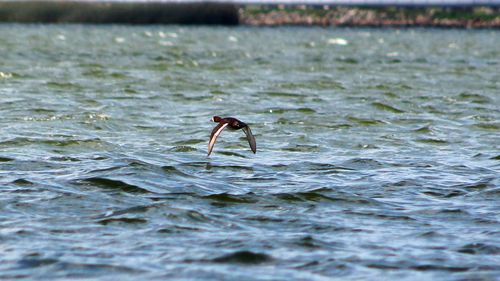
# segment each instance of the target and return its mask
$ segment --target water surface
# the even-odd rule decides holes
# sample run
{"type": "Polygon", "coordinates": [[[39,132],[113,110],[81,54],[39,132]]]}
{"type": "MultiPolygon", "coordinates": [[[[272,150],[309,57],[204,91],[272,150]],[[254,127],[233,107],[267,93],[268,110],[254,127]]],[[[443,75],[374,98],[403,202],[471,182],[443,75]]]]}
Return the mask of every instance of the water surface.
{"type": "Polygon", "coordinates": [[[500,275],[500,134],[500,34],[496,31],[414,29],[402,30],[297,28],[246,28],[153,26],[27,25],[0,25],[0,248],[0,277],[5,280],[91,278],[110,280],[164,279],[209,280],[361,280],[392,279],[415,280],[493,280],[500,275]],[[257,140],[258,154],[252,154],[242,132],[223,132],[210,158],[206,157],[208,137],[214,124],[209,119],[214,115],[237,117],[250,124],[257,140]]]}

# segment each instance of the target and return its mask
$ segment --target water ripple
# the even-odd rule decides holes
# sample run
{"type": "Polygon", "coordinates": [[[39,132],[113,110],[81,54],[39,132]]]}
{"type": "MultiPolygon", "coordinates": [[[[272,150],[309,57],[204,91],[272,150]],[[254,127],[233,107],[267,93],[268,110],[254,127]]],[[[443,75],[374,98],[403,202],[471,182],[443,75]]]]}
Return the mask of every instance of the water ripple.
{"type": "Polygon", "coordinates": [[[97,279],[138,280],[146,279],[261,280],[464,279],[495,279],[499,274],[498,258],[500,246],[498,204],[500,192],[498,140],[499,114],[498,54],[499,38],[494,31],[426,30],[364,30],[286,27],[273,29],[167,26],[6,25],[0,26],[1,73],[0,180],[0,238],[1,242],[0,279],[97,279]],[[258,142],[258,152],[253,154],[242,131],[225,130],[213,153],[207,158],[207,143],[214,125],[211,116],[234,116],[249,124],[258,142]],[[348,40],[349,48],[337,48],[325,43],[332,38],[348,40]]]}

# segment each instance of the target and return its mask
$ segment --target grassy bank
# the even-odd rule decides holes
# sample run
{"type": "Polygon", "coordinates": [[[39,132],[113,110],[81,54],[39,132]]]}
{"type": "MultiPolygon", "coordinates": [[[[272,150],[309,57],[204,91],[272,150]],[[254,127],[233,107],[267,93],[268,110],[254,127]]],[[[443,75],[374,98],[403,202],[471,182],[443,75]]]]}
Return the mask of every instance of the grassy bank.
{"type": "Polygon", "coordinates": [[[452,7],[330,7],[326,6],[322,7],[293,6],[248,6],[239,10],[239,15],[240,23],[249,25],[262,26],[293,25],[347,26],[366,26],[377,27],[381,26],[396,27],[424,26],[425,27],[450,27],[473,28],[500,28],[500,11],[498,8],[482,7],[468,8],[452,7]]]}

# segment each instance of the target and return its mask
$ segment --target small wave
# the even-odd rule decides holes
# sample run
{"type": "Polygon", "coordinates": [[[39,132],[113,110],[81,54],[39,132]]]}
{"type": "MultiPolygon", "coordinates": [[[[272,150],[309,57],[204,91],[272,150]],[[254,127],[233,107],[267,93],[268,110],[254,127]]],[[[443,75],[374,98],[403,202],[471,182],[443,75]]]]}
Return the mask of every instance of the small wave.
{"type": "Polygon", "coordinates": [[[189,146],[181,145],[183,146],[177,146],[173,147],[170,149],[169,150],[173,152],[188,152],[197,151],[197,149],[193,147],[189,146]]]}
{"type": "Polygon", "coordinates": [[[424,139],[419,139],[416,141],[422,143],[426,144],[441,145],[442,145],[450,143],[448,141],[443,139],[429,138],[422,138],[424,139]]]}
{"type": "Polygon", "coordinates": [[[389,221],[417,221],[417,219],[411,217],[406,215],[401,215],[397,213],[387,212],[383,212],[361,211],[355,211],[347,210],[342,213],[353,215],[360,216],[374,217],[389,221]]]}
{"type": "Polygon", "coordinates": [[[43,114],[55,114],[58,112],[54,109],[40,108],[34,108],[32,109],[31,110],[31,111],[36,113],[43,114]]]}
{"type": "Polygon", "coordinates": [[[242,158],[247,158],[247,156],[236,152],[228,151],[219,151],[216,153],[221,154],[227,156],[234,156],[242,158]]]}
{"type": "Polygon", "coordinates": [[[335,201],[335,199],[317,192],[299,192],[297,193],[285,193],[275,194],[274,196],[278,198],[279,199],[290,202],[297,202],[297,201],[301,202],[305,202],[309,201],[313,202],[326,201],[335,201]]]}
{"type": "Polygon", "coordinates": [[[335,45],[344,46],[349,44],[349,43],[346,39],[342,38],[331,38],[327,40],[327,44],[331,45],[335,45]]]}
{"type": "Polygon", "coordinates": [[[58,259],[46,258],[24,258],[20,260],[19,259],[18,264],[19,268],[25,269],[32,268],[42,267],[52,265],[59,262],[59,260],[58,259]]]}
{"type": "Polygon", "coordinates": [[[93,68],[95,69],[90,69],[83,72],[82,74],[85,76],[95,78],[107,78],[108,76],[108,74],[103,70],[99,68],[93,68]]]}
{"type": "Polygon", "coordinates": [[[81,85],[73,83],[65,82],[57,82],[51,81],[46,83],[47,86],[52,88],[63,89],[82,89],[83,87],[81,85]]]}
{"type": "Polygon", "coordinates": [[[295,109],[295,111],[302,113],[309,114],[316,113],[316,110],[313,109],[308,107],[303,107],[295,109]]]}
{"type": "Polygon", "coordinates": [[[298,246],[312,249],[321,248],[322,248],[321,241],[318,240],[313,238],[313,237],[308,235],[297,240],[294,244],[298,245],[298,246]]]}
{"type": "Polygon", "coordinates": [[[209,163],[206,164],[206,168],[207,170],[216,169],[222,170],[239,171],[246,171],[253,172],[254,170],[253,168],[249,166],[233,165],[213,165],[209,163]]]}
{"type": "Polygon", "coordinates": [[[342,163],[342,166],[353,170],[364,169],[378,169],[387,166],[382,163],[376,160],[367,158],[355,158],[349,160],[342,163]]]}
{"type": "Polygon", "coordinates": [[[223,203],[254,203],[258,202],[258,199],[250,195],[234,195],[226,193],[222,193],[218,194],[214,194],[202,197],[204,198],[223,203]]]}
{"type": "Polygon", "coordinates": [[[8,162],[13,161],[16,159],[5,157],[0,157],[0,162],[8,162]]]}
{"type": "Polygon", "coordinates": [[[446,236],[436,231],[426,231],[418,234],[419,237],[430,238],[437,238],[444,237],[446,236]]]}
{"type": "MultiPolygon", "coordinates": [[[[304,162],[300,163],[298,168],[302,170],[306,169],[307,168],[314,171],[320,171],[330,173],[338,173],[342,171],[349,171],[353,170],[353,169],[346,167],[336,165],[328,163],[305,162],[304,162]]],[[[285,165],[285,167],[289,167],[287,166],[285,165]]]]}
{"type": "Polygon", "coordinates": [[[367,262],[366,267],[371,268],[379,269],[384,270],[391,270],[404,269],[404,266],[402,265],[395,264],[390,262],[380,261],[376,261],[378,262],[374,262],[368,263],[367,262]]]}
{"type": "Polygon", "coordinates": [[[385,61],[388,63],[396,64],[397,63],[401,63],[402,61],[401,59],[395,58],[389,58],[385,61]]]}
{"type": "Polygon", "coordinates": [[[390,84],[392,83],[389,83],[385,84],[378,84],[371,88],[373,88],[379,90],[392,90],[396,89],[403,90],[408,90],[412,89],[412,87],[406,84],[402,83],[396,83],[390,84]]]}
{"type": "Polygon", "coordinates": [[[68,156],[63,156],[59,157],[51,157],[50,160],[60,162],[80,162],[81,160],[77,158],[68,156]]]}
{"type": "Polygon", "coordinates": [[[500,155],[496,155],[498,156],[494,156],[489,159],[493,160],[500,160],[500,155]]]}
{"type": "Polygon", "coordinates": [[[14,74],[13,73],[5,72],[0,72],[0,79],[8,79],[14,77],[14,74]]]}
{"type": "Polygon", "coordinates": [[[145,219],[141,218],[132,218],[124,217],[122,218],[111,218],[99,220],[98,223],[103,225],[114,224],[141,224],[149,222],[145,219]]]}
{"type": "Polygon", "coordinates": [[[341,63],[350,64],[359,64],[359,60],[355,58],[349,57],[339,57],[334,60],[341,63]]]}
{"type": "Polygon", "coordinates": [[[489,98],[485,96],[475,93],[474,93],[463,92],[458,95],[457,99],[460,100],[471,102],[479,104],[486,104],[491,102],[493,101],[489,98]]]}
{"type": "Polygon", "coordinates": [[[208,139],[187,139],[185,140],[177,141],[172,144],[180,146],[192,145],[195,145],[200,143],[204,143],[208,141],[208,139]]]}
{"type": "Polygon", "coordinates": [[[184,233],[186,232],[187,233],[203,231],[203,229],[195,227],[182,226],[178,225],[174,225],[170,227],[164,227],[157,230],[155,231],[158,233],[165,234],[184,233]]]}
{"type": "Polygon", "coordinates": [[[17,179],[11,182],[14,184],[22,186],[33,185],[34,183],[28,180],[22,178],[18,178],[20,179],[17,179]]]}
{"type": "Polygon", "coordinates": [[[171,175],[177,175],[181,176],[192,177],[192,175],[189,175],[181,171],[177,168],[173,166],[165,165],[167,166],[162,166],[161,168],[166,174],[171,175]]]}
{"type": "Polygon", "coordinates": [[[191,102],[195,102],[210,101],[214,98],[210,95],[199,95],[195,96],[179,95],[174,95],[176,101],[191,102]]]}
{"type": "Polygon", "coordinates": [[[466,194],[468,193],[463,190],[457,189],[454,189],[450,190],[427,190],[422,192],[423,194],[434,197],[439,198],[451,198],[465,195],[466,194]]]}
{"type": "Polygon", "coordinates": [[[476,128],[484,130],[499,131],[500,129],[500,123],[490,122],[492,123],[477,123],[473,125],[476,128]]]}
{"type": "Polygon", "coordinates": [[[383,95],[388,98],[392,99],[399,98],[399,95],[393,92],[389,91],[385,92],[384,91],[383,95]]]}
{"type": "Polygon", "coordinates": [[[212,222],[212,220],[210,218],[203,214],[197,211],[193,210],[186,210],[183,215],[187,218],[194,221],[199,222],[212,222]]]}
{"type": "Polygon", "coordinates": [[[123,209],[119,209],[111,211],[108,211],[104,214],[99,215],[94,217],[96,219],[100,220],[105,219],[109,219],[124,215],[139,214],[145,213],[153,209],[155,209],[164,205],[163,203],[153,203],[155,204],[144,205],[140,205],[127,208],[123,209]]]}
{"type": "Polygon", "coordinates": [[[269,262],[273,261],[272,256],[265,254],[260,253],[256,253],[249,251],[240,251],[225,255],[210,260],[217,263],[227,263],[250,264],[260,264],[269,262]]]}
{"type": "Polygon", "coordinates": [[[491,188],[484,190],[483,190],[477,193],[479,195],[483,197],[491,199],[492,198],[500,196],[500,187],[493,187],[495,188],[491,188]]]}
{"type": "Polygon", "coordinates": [[[346,118],[349,121],[355,123],[359,125],[366,126],[373,126],[382,125],[386,124],[386,122],[379,120],[373,119],[369,119],[359,118],[350,116],[346,118]]]}
{"type": "Polygon", "coordinates": [[[249,216],[244,218],[244,220],[261,222],[262,223],[282,223],[286,221],[285,219],[276,217],[273,217],[265,215],[258,215],[254,216],[249,216]]]}
{"type": "Polygon", "coordinates": [[[459,188],[464,189],[470,191],[480,191],[485,190],[489,188],[493,188],[495,187],[494,183],[493,183],[495,179],[493,178],[485,178],[485,179],[475,182],[464,184],[462,184],[454,186],[454,188],[459,188]]]}
{"type": "Polygon", "coordinates": [[[372,105],[374,107],[377,109],[384,111],[386,111],[394,113],[404,113],[404,111],[391,106],[380,102],[373,102],[372,105]]]}
{"type": "Polygon", "coordinates": [[[426,264],[422,265],[410,266],[410,268],[419,271],[439,271],[458,272],[464,272],[472,269],[473,268],[465,267],[443,266],[439,265],[437,265],[429,264],[426,264]]]}
{"type": "Polygon", "coordinates": [[[425,134],[433,133],[433,130],[431,126],[430,125],[426,125],[426,126],[421,127],[417,129],[414,129],[413,132],[425,134]]]}
{"type": "Polygon", "coordinates": [[[263,113],[282,114],[289,112],[297,112],[305,114],[311,114],[316,113],[316,110],[313,109],[308,107],[292,108],[278,108],[272,107],[274,108],[268,108],[263,111],[263,113]]]}
{"type": "Polygon", "coordinates": [[[261,94],[266,95],[273,97],[277,97],[294,98],[304,98],[304,96],[305,95],[292,92],[278,91],[270,91],[266,92],[261,92],[261,94]]]}
{"type": "Polygon", "coordinates": [[[113,72],[109,73],[109,75],[110,78],[119,79],[123,79],[130,78],[130,76],[123,72],[113,72]]]}
{"type": "Polygon", "coordinates": [[[91,177],[93,178],[88,178],[83,180],[85,183],[94,185],[98,187],[109,189],[114,189],[119,190],[130,193],[149,193],[150,191],[144,188],[131,184],[129,184],[123,181],[100,177],[91,177]]]}
{"type": "Polygon", "coordinates": [[[316,152],[320,151],[320,147],[316,145],[295,145],[294,147],[284,148],[282,149],[286,151],[297,152],[316,152]]]}
{"type": "Polygon", "coordinates": [[[105,272],[113,273],[122,272],[130,273],[133,272],[143,272],[143,270],[136,269],[124,266],[109,265],[103,264],[76,263],[64,262],[58,259],[52,258],[43,258],[30,257],[21,259],[17,263],[19,268],[24,269],[31,269],[41,267],[51,266],[52,268],[54,265],[56,270],[59,269],[74,278],[75,276],[72,271],[83,276],[87,276],[88,277],[87,273],[93,273],[95,274],[105,272]]]}
{"type": "Polygon", "coordinates": [[[11,146],[19,146],[35,144],[40,144],[57,146],[64,147],[68,146],[87,145],[100,145],[103,143],[100,138],[82,139],[53,139],[37,138],[19,137],[16,137],[0,142],[0,145],[11,146]]]}
{"type": "Polygon", "coordinates": [[[376,203],[376,201],[369,200],[355,195],[334,193],[332,194],[323,194],[332,192],[332,190],[322,188],[314,190],[302,192],[288,193],[281,193],[273,194],[273,196],[281,200],[292,202],[337,202],[353,204],[363,204],[363,205],[376,203]]]}
{"type": "Polygon", "coordinates": [[[471,244],[468,244],[463,246],[458,249],[457,248],[457,252],[474,255],[479,254],[496,255],[500,255],[500,247],[494,245],[490,245],[482,243],[475,243],[471,244]]]}

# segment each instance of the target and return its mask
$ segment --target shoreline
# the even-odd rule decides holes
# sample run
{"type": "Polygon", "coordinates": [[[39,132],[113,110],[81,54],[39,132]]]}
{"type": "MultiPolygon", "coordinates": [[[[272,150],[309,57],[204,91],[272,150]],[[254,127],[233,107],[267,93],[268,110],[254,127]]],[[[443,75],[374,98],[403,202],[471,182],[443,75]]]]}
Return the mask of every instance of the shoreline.
{"type": "Polygon", "coordinates": [[[234,4],[222,2],[218,3],[202,2],[163,2],[117,1],[113,2],[104,0],[95,1],[75,0],[69,1],[35,0],[16,1],[12,0],[0,1],[0,22],[21,23],[78,23],[101,24],[166,24],[205,25],[239,25],[238,9],[234,4]]]}
{"type": "Polygon", "coordinates": [[[450,28],[500,28],[500,12],[499,8],[483,7],[466,8],[448,7],[378,7],[374,8],[366,7],[303,7],[258,7],[254,6],[239,10],[240,24],[254,26],[314,26],[355,27],[427,27],[450,28]]]}
{"type": "Polygon", "coordinates": [[[491,7],[455,6],[451,7],[427,6],[410,7],[406,6],[378,6],[374,7],[362,6],[294,5],[239,5],[229,2],[165,2],[115,1],[117,2],[75,0],[71,1],[34,0],[18,1],[9,0],[0,2],[0,22],[8,23],[77,23],[108,24],[112,23],[123,24],[164,24],[211,25],[282,26],[367,27],[430,27],[453,28],[487,28],[496,29],[500,28],[500,7],[491,7]]]}

